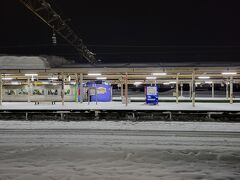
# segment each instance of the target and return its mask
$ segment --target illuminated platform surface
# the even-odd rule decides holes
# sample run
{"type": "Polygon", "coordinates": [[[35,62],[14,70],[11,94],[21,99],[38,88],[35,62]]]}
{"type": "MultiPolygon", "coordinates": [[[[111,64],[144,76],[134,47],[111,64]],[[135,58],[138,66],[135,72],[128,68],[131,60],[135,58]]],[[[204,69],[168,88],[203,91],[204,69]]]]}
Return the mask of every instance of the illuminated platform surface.
{"type": "Polygon", "coordinates": [[[104,102],[106,103],[100,102],[98,103],[92,102],[89,104],[86,102],[81,103],[71,102],[67,102],[63,105],[59,102],[58,102],[54,105],[53,105],[49,102],[42,102],[41,101],[39,105],[34,105],[34,103],[33,102],[29,103],[25,102],[4,102],[2,106],[1,105],[0,110],[26,110],[24,111],[31,110],[113,110],[117,111],[122,110],[127,110],[136,111],[140,110],[173,111],[236,111],[234,112],[240,111],[240,103],[235,103],[231,104],[227,103],[196,103],[195,107],[192,107],[192,103],[188,102],[184,102],[176,104],[175,102],[161,102],[157,105],[147,105],[143,102],[132,102],[128,104],[128,106],[125,105],[120,102],[104,102]]]}
{"type": "MultiPolygon", "coordinates": [[[[226,99],[226,97],[213,97],[215,98],[207,97],[196,97],[195,100],[198,101],[210,101],[208,102],[215,101],[224,101],[229,102],[229,99],[226,99]]],[[[176,101],[176,97],[159,97],[159,101],[166,101],[170,100],[172,101],[176,101]]],[[[129,99],[136,101],[145,101],[145,97],[132,97],[129,99]]],[[[182,97],[180,95],[178,99],[181,101],[182,100],[187,101],[185,100],[192,101],[189,97],[182,97]]],[[[118,101],[122,100],[121,99],[121,97],[114,97],[111,99],[118,101]]],[[[235,101],[240,101],[240,98],[234,98],[235,101]]]]}

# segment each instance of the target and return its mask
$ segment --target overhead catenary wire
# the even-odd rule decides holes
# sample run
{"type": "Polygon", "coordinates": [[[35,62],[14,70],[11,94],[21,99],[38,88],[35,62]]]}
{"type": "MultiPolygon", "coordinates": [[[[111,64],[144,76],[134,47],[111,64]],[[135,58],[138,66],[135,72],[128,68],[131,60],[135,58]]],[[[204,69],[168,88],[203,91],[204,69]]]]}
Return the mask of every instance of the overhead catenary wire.
{"type": "Polygon", "coordinates": [[[55,32],[59,35],[64,39],[79,52],[79,54],[91,63],[96,63],[96,61],[95,54],[91,52],[91,51],[87,49],[86,45],[84,45],[82,39],[78,37],[78,36],[73,30],[51,6],[46,0],[19,0],[23,5],[31,11],[38,17],[43,21],[50,27],[55,30],[55,32]]]}

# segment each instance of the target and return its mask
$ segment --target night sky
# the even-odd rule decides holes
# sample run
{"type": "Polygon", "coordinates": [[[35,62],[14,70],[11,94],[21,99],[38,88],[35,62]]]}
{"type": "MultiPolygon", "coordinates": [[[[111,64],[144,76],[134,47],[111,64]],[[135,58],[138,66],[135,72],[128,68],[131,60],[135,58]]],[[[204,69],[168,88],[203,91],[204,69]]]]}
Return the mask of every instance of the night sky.
{"type": "MultiPolygon", "coordinates": [[[[127,3],[112,1],[112,3],[107,3],[91,1],[69,0],[48,0],[53,8],[65,19],[71,19],[69,24],[74,30],[79,35],[90,50],[97,54],[97,59],[101,59],[103,63],[120,63],[172,62],[219,62],[217,61],[236,62],[240,60],[240,20],[239,6],[229,1],[222,3],[219,1],[161,1],[159,4],[148,1],[131,3],[127,3]]],[[[82,60],[75,50],[59,37],[57,37],[57,46],[52,46],[52,30],[43,22],[22,5],[18,0],[2,0],[0,15],[1,19],[0,32],[0,53],[14,55],[56,55],[81,62],[87,62],[82,60]]]]}

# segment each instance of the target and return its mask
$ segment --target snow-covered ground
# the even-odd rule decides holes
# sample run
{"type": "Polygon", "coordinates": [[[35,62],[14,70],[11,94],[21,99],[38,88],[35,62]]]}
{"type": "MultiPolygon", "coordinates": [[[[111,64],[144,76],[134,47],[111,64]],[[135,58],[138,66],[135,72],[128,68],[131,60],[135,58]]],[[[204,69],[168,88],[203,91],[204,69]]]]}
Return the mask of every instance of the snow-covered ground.
{"type": "Polygon", "coordinates": [[[240,123],[182,122],[140,122],[120,121],[116,122],[110,121],[61,122],[53,121],[0,121],[0,179],[32,180],[73,179],[101,180],[110,179],[128,179],[145,180],[174,179],[178,180],[187,179],[240,179],[240,123]]]}
{"type": "Polygon", "coordinates": [[[134,121],[136,122],[130,121],[80,121],[76,122],[72,121],[68,122],[64,121],[0,121],[0,130],[7,129],[85,129],[118,130],[138,130],[161,131],[207,131],[212,132],[214,131],[219,132],[223,131],[224,132],[240,132],[240,123],[233,123],[211,122],[185,122],[163,121],[134,121]]]}
{"type": "Polygon", "coordinates": [[[34,103],[20,102],[4,102],[2,106],[0,106],[0,110],[168,110],[177,110],[210,111],[240,111],[240,103],[235,103],[231,104],[227,103],[196,103],[195,107],[192,106],[192,103],[188,102],[174,103],[176,102],[161,102],[157,105],[153,106],[154,105],[148,105],[142,102],[132,102],[128,104],[128,106],[125,105],[120,102],[100,102],[96,104],[95,102],[91,102],[89,105],[87,102],[82,103],[70,102],[65,102],[64,106],[63,107],[61,103],[56,103],[56,105],[53,105],[49,102],[40,102],[40,105],[34,105],[34,103]]]}

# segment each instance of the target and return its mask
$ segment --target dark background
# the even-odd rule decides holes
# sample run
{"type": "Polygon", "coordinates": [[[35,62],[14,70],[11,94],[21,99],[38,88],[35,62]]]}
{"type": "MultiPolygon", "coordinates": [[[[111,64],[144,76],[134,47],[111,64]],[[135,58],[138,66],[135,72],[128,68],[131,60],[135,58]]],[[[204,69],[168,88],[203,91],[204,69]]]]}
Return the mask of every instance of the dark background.
{"type": "MultiPolygon", "coordinates": [[[[127,62],[129,63],[168,62],[238,62],[240,58],[240,18],[239,7],[236,1],[196,1],[159,1],[158,3],[153,1],[138,1],[129,3],[120,1],[105,2],[99,1],[61,0],[50,0],[48,1],[57,12],[65,19],[71,18],[69,24],[82,39],[89,49],[97,54],[97,59],[101,59],[103,63],[120,63],[127,62]]],[[[52,46],[52,30],[43,22],[34,15],[17,0],[1,0],[1,8],[0,15],[1,19],[0,32],[0,53],[14,55],[57,55],[80,62],[84,62],[72,47],[71,47],[61,38],[57,36],[57,46],[52,46]]]]}

